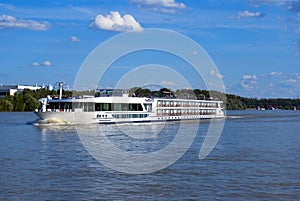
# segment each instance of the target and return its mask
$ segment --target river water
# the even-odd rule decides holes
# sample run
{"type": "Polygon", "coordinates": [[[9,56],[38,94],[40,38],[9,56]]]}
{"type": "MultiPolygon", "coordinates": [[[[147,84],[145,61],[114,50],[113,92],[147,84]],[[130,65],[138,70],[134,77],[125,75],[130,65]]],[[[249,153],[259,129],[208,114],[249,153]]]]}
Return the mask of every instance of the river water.
{"type": "MultiPolygon", "coordinates": [[[[201,122],[196,138],[186,153],[172,165],[164,169],[148,174],[129,174],[116,171],[108,168],[91,156],[82,144],[74,126],[38,126],[33,123],[37,117],[32,113],[0,113],[0,200],[182,200],[186,199],[195,200],[300,200],[300,111],[228,111],[223,131],[218,143],[211,153],[203,160],[199,160],[198,154],[210,122],[201,122]]],[[[176,130],[180,124],[165,125],[162,137],[155,137],[147,139],[149,143],[136,144],[125,138],[125,134],[113,127],[117,125],[102,126],[102,129],[114,130],[109,138],[116,143],[120,142],[120,146],[126,150],[139,149],[143,146],[149,151],[154,151],[167,145],[174,137],[172,130],[176,130]]],[[[141,127],[151,130],[153,126],[149,125],[138,126],[134,125],[125,128],[143,135],[140,131],[141,127]]]]}

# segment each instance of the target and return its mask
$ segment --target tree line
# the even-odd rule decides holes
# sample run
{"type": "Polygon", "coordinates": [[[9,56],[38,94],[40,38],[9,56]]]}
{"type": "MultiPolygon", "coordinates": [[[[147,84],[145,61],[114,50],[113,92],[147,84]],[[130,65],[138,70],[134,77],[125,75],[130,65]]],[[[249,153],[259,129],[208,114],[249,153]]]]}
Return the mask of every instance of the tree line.
{"type": "MultiPolygon", "coordinates": [[[[296,108],[298,111],[300,108],[300,99],[275,98],[271,99],[266,99],[248,98],[235,95],[231,94],[226,94],[216,91],[212,91],[196,89],[180,89],[173,91],[167,88],[163,88],[159,90],[155,91],[138,87],[134,87],[129,90],[129,96],[134,97],[156,97],[179,98],[189,99],[208,100],[219,100],[224,101],[227,110],[236,110],[255,109],[259,108],[272,109],[279,109],[288,110],[296,108]]],[[[0,98],[0,111],[33,111],[38,108],[40,103],[37,101],[41,98],[45,98],[47,95],[54,96],[58,96],[59,91],[52,90],[40,89],[33,91],[26,89],[19,93],[16,92],[13,96],[8,95],[3,98],[0,98]]],[[[100,96],[100,93],[96,91],[63,91],[64,97],[68,97],[84,95],[91,95],[100,96]]]]}
{"type": "Polygon", "coordinates": [[[46,97],[48,95],[57,95],[57,92],[54,90],[50,91],[50,90],[43,89],[39,89],[34,91],[28,89],[24,89],[21,93],[16,92],[14,95],[15,96],[7,95],[3,98],[0,98],[0,111],[9,111],[7,112],[16,111],[20,112],[25,111],[33,111],[39,107],[39,104],[38,99],[46,97]]]}
{"type": "Polygon", "coordinates": [[[231,94],[227,94],[216,91],[212,91],[196,89],[192,90],[193,89],[177,89],[176,91],[172,91],[166,88],[163,88],[158,91],[151,91],[148,89],[144,89],[136,87],[130,90],[130,95],[135,94],[133,95],[144,97],[142,96],[149,97],[164,97],[170,93],[171,97],[182,98],[188,98],[202,100],[220,100],[224,102],[227,110],[235,110],[256,109],[260,108],[271,109],[275,109],[290,110],[296,108],[298,111],[300,108],[300,99],[274,98],[267,99],[249,98],[239,96],[231,94]]]}

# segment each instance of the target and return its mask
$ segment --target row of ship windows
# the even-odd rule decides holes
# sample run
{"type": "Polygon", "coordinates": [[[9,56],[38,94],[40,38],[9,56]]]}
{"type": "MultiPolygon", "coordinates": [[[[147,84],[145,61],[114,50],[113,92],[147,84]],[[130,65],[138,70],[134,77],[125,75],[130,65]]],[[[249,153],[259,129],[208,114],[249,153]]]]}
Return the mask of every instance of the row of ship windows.
{"type": "Polygon", "coordinates": [[[103,103],[83,102],[74,102],[76,103],[68,102],[51,102],[47,105],[47,109],[54,110],[58,109],[59,110],[67,110],[84,109],[82,110],[86,112],[95,111],[143,111],[143,106],[139,103],[103,103]]]}
{"type": "Polygon", "coordinates": [[[198,103],[200,104],[182,104],[184,105],[180,104],[159,104],[156,106],[161,107],[204,107],[213,108],[217,107],[217,104],[204,104],[198,103]]]}
{"type": "Polygon", "coordinates": [[[193,115],[211,115],[216,114],[216,110],[204,110],[196,111],[198,110],[184,111],[180,111],[176,112],[172,111],[171,112],[167,110],[165,111],[158,110],[157,112],[158,116],[176,116],[193,115]]]}
{"type": "Polygon", "coordinates": [[[171,113],[176,112],[180,113],[195,112],[213,112],[217,110],[215,109],[157,109],[157,113],[171,113]]]}
{"type": "Polygon", "coordinates": [[[175,119],[196,119],[201,118],[203,117],[198,115],[196,116],[188,116],[174,117],[171,116],[170,118],[170,116],[166,117],[158,117],[158,120],[162,120],[175,119]]]}
{"type": "Polygon", "coordinates": [[[145,118],[149,116],[148,114],[113,114],[112,116],[117,119],[121,119],[132,118],[145,118]]]}

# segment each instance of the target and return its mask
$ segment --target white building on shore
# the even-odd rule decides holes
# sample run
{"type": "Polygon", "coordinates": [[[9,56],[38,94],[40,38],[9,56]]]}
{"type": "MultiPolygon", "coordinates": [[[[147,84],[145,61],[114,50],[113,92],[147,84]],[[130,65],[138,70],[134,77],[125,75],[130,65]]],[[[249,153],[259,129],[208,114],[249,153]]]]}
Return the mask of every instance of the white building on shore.
{"type": "Polygon", "coordinates": [[[53,86],[49,83],[47,87],[45,87],[44,83],[42,86],[38,86],[36,83],[34,86],[28,85],[0,85],[0,97],[4,97],[8,95],[14,96],[13,95],[17,92],[21,92],[25,89],[34,90],[32,91],[37,90],[43,88],[47,88],[47,90],[53,90],[53,86]]]}

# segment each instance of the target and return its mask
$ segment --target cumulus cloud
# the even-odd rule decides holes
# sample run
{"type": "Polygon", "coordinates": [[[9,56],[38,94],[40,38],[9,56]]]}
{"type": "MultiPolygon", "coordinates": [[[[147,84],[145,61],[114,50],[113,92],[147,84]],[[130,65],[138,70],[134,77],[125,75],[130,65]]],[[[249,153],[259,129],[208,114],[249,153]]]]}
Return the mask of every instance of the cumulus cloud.
{"type": "Polygon", "coordinates": [[[80,39],[77,37],[72,35],[71,37],[70,35],[69,41],[72,42],[80,42],[80,39]]]}
{"type": "Polygon", "coordinates": [[[243,11],[240,11],[237,16],[237,18],[241,18],[250,17],[254,18],[261,17],[263,16],[261,12],[250,12],[247,10],[243,11]]]}
{"type": "Polygon", "coordinates": [[[4,15],[0,16],[0,29],[3,28],[21,28],[33,30],[38,31],[45,31],[49,29],[50,28],[50,24],[47,22],[40,22],[32,20],[30,20],[18,19],[12,16],[7,15],[4,15]]]}
{"type": "Polygon", "coordinates": [[[95,19],[91,22],[90,27],[103,30],[116,31],[122,32],[125,31],[138,30],[142,30],[142,28],[141,26],[131,15],[127,14],[123,16],[121,16],[119,12],[115,11],[111,11],[108,15],[105,16],[101,15],[97,15],[95,19]]]}
{"type": "Polygon", "coordinates": [[[32,66],[38,67],[41,66],[48,66],[46,67],[52,66],[52,65],[51,61],[47,60],[45,60],[45,61],[41,63],[37,62],[36,61],[32,63],[32,66]]]}

